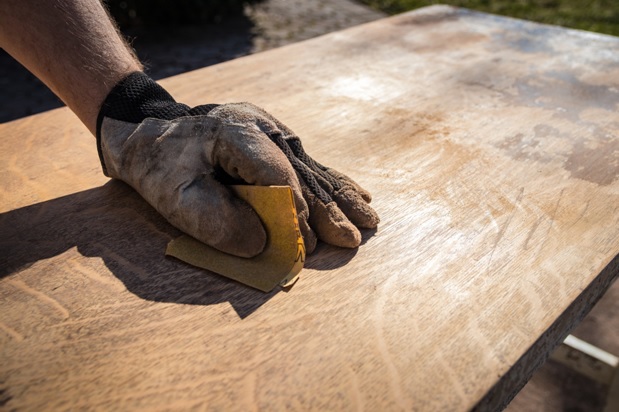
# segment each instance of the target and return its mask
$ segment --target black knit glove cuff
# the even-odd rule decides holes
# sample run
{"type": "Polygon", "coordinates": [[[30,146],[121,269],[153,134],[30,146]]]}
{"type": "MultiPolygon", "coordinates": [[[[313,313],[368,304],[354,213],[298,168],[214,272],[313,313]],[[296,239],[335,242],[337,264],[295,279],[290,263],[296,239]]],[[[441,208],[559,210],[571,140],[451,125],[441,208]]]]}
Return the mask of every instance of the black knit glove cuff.
{"type": "Polygon", "coordinates": [[[217,104],[202,105],[193,108],[181,103],[177,103],[169,93],[146,74],[142,72],[134,72],[119,82],[111,91],[103,103],[97,118],[96,131],[97,148],[104,174],[108,175],[102,153],[101,142],[101,128],[104,118],[108,118],[138,124],[147,118],[154,118],[166,120],[172,120],[180,117],[198,115],[206,115],[209,111],[218,106],[217,104]]]}

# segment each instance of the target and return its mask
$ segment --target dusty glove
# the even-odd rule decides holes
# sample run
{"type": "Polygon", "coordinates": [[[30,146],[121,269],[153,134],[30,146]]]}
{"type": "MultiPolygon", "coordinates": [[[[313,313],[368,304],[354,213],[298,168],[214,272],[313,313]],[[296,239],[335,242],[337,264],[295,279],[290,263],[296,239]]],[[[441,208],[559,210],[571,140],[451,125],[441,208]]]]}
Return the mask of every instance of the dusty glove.
{"type": "Polygon", "coordinates": [[[104,174],[125,181],[172,224],[197,239],[227,253],[245,257],[255,256],[262,251],[266,242],[266,235],[259,218],[247,204],[233,195],[226,183],[242,183],[258,185],[287,185],[292,188],[299,217],[299,222],[308,254],[314,249],[317,237],[328,243],[345,247],[357,247],[362,239],[357,227],[372,228],[378,224],[378,216],[369,205],[370,195],[347,177],[314,161],[304,152],[299,139],[289,129],[263,110],[249,103],[198,106],[193,108],[176,102],[164,89],[143,73],[136,72],[121,81],[110,93],[102,105],[97,122],[97,143],[104,174]]]}

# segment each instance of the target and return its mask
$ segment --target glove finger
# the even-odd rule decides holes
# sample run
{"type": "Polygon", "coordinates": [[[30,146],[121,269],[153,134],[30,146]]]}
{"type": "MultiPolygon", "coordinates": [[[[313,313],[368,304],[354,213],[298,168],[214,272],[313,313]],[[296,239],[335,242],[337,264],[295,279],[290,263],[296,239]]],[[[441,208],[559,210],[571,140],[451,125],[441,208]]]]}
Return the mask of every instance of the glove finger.
{"type": "Polygon", "coordinates": [[[325,172],[333,176],[342,182],[344,187],[347,185],[352,187],[356,192],[358,192],[361,197],[366,203],[370,203],[372,199],[370,192],[366,190],[359,185],[352,179],[346,175],[334,169],[330,168],[325,168],[325,172]]]}
{"type": "Polygon", "coordinates": [[[310,211],[309,219],[309,223],[316,233],[319,239],[327,243],[337,246],[351,248],[355,248],[359,246],[361,242],[361,235],[359,231],[342,212],[334,201],[332,201],[326,204],[314,195],[308,187],[304,185],[302,189],[310,211]]]}
{"type": "Polygon", "coordinates": [[[301,187],[297,174],[284,154],[266,135],[258,130],[234,125],[227,125],[222,128],[220,136],[213,150],[213,164],[219,167],[233,178],[242,180],[249,184],[264,186],[289,186],[292,190],[300,228],[304,241],[307,253],[311,253],[314,249],[316,244],[316,235],[308,222],[310,211],[302,193],[301,187]]]}
{"type": "Polygon", "coordinates": [[[374,210],[352,186],[346,185],[340,187],[339,189],[335,190],[329,181],[325,180],[322,175],[314,174],[315,179],[322,188],[327,192],[350,221],[356,226],[360,228],[375,228],[378,224],[380,220],[377,213],[374,210]]]}
{"type": "MultiPolygon", "coordinates": [[[[360,196],[353,197],[349,193],[356,194],[349,186],[343,187],[340,182],[319,169],[319,166],[300,149],[296,152],[302,154],[302,160],[296,157],[293,150],[280,134],[273,134],[268,137],[280,148],[290,162],[297,173],[303,189],[303,194],[310,207],[310,225],[318,232],[318,237],[329,243],[347,247],[357,247],[346,245],[360,244],[360,233],[352,224],[362,227],[376,227],[378,218],[376,214],[360,196]],[[339,193],[342,189],[346,189],[346,193],[340,196],[344,209],[339,209],[339,204],[333,202],[335,193],[339,193]],[[312,220],[315,213],[321,214],[317,221],[312,220]],[[361,205],[355,205],[354,201],[359,201],[361,205]],[[348,225],[352,226],[354,230],[350,230],[348,225]]],[[[301,148],[299,141],[296,147],[301,148]]]]}
{"type": "Polygon", "coordinates": [[[216,181],[210,174],[204,174],[180,186],[176,203],[167,217],[172,224],[198,240],[226,253],[247,258],[255,256],[262,252],[266,244],[267,236],[259,217],[247,203],[238,198],[228,189],[216,181]]]}
{"type": "Polygon", "coordinates": [[[380,220],[375,210],[365,201],[360,193],[349,186],[345,186],[341,189],[331,195],[338,206],[354,225],[360,228],[376,228],[380,220]]]}
{"type": "MultiPolygon", "coordinates": [[[[286,137],[286,142],[296,157],[305,164],[316,174],[322,177],[324,181],[327,181],[334,191],[337,191],[344,187],[348,186],[353,190],[358,192],[362,200],[370,204],[371,200],[371,194],[367,191],[359,186],[356,182],[344,174],[333,169],[323,166],[306,153],[299,138],[295,136],[286,137]]],[[[332,194],[331,190],[328,194],[332,194]]]]}

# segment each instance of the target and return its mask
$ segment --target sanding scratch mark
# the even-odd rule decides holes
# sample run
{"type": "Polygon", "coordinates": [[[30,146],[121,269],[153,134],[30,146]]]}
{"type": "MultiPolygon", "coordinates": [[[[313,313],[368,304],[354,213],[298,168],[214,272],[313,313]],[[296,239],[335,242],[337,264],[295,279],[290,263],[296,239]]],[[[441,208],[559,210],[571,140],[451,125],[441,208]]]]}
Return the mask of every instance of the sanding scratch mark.
{"type": "Polygon", "coordinates": [[[393,276],[386,281],[376,302],[374,322],[376,337],[377,348],[386,366],[390,380],[390,385],[393,396],[396,403],[403,411],[412,409],[406,404],[401,385],[401,378],[389,351],[386,340],[384,336],[384,310],[386,298],[389,294],[392,285],[395,281],[397,277],[393,276]]]}
{"type": "Polygon", "coordinates": [[[573,223],[571,226],[572,227],[581,220],[582,220],[589,208],[591,201],[592,200],[587,200],[586,204],[582,211],[578,217],[573,223]]]}
{"type": "Polygon", "coordinates": [[[120,283],[116,281],[109,276],[105,276],[93,269],[86,266],[79,262],[78,258],[73,258],[71,262],[75,270],[88,278],[93,281],[104,284],[108,286],[112,286],[117,288],[118,291],[126,289],[118,284],[120,283]]]}
{"type": "Polygon", "coordinates": [[[553,226],[559,207],[559,205],[563,196],[565,189],[562,189],[557,200],[556,204],[551,216],[551,219],[547,234],[550,233],[551,230],[553,226]]]}
{"type": "Polygon", "coordinates": [[[363,397],[361,391],[359,380],[357,375],[353,369],[349,364],[347,368],[349,373],[350,377],[349,381],[352,385],[354,409],[360,412],[365,410],[364,406],[363,397]]]}
{"type": "Polygon", "coordinates": [[[70,317],[69,311],[56,300],[45,294],[29,286],[24,282],[20,280],[16,279],[10,279],[8,283],[28,294],[51,307],[57,311],[61,316],[64,321],[70,317]]]}
{"type": "MultiPolygon", "coordinates": [[[[104,261],[110,258],[118,263],[122,267],[128,269],[132,271],[138,276],[141,281],[145,281],[149,278],[149,274],[139,266],[133,263],[127,259],[114,252],[109,248],[100,243],[96,243],[96,246],[103,250],[101,255],[104,259],[104,261]]],[[[109,267],[109,265],[105,264],[109,267]]]]}
{"type": "Polygon", "coordinates": [[[496,230],[500,230],[500,226],[499,225],[496,218],[494,216],[490,211],[490,207],[488,203],[484,201],[483,205],[483,209],[484,213],[489,221],[494,227],[496,230]]]}
{"type": "Polygon", "coordinates": [[[550,219],[550,223],[547,231],[542,243],[539,249],[543,249],[547,241],[554,224],[555,218],[557,214],[562,197],[565,190],[566,189],[562,189],[560,193],[556,203],[553,211],[551,214],[550,219]]]}
{"type": "Polygon", "coordinates": [[[524,187],[522,187],[515,202],[514,202],[512,210],[508,218],[505,223],[502,227],[497,236],[493,245],[488,262],[487,272],[489,274],[494,254],[496,250],[499,243],[503,237],[512,220],[516,210],[523,196],[524,191],[524,187]]]}
{"type": "Polygon", "coordinates": [[[537,219],[537,220],[532,226],[530,230],[524,243],[523,249],[526,250],[528,249],[528,244],[534,233],[541,223],[543,219],[541,217],[537,219]]]}
{"type": "Polygon", "coordinates": [[[455,392],[460,399],[463,400],[467,398],[466,393],[463,387],[462,379],[457,376],[454,369],[447,361],[444,357],[438,356],[437,363],[436,367],[441,370],[441,375],[451,382],[447,386],[451,391],[455,392]]]}
{"type": "Polygon", "coordinates": [[[16,341],[19,342],[23,341],[24,337],[23,335],[1,322],[0,323],[0,329],[2,330],[12,338],[16,341]]]}

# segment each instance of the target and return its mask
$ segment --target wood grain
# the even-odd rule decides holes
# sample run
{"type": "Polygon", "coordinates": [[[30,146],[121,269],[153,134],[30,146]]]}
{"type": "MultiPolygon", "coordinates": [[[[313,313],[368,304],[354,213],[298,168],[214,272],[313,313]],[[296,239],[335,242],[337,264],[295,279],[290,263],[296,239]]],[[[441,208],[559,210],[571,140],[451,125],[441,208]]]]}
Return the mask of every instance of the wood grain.
{"type": "Polygon", "coordinates": [[[165,243],[179,234],[124,183],[107,181],[100,172],[93,139],[64,108],[0,126],[0,316],[0,401],[6,408],[20,410],[82,409],[319,410],[464,410],[501,408],[619,274],[619,39],[443,7],[431,7],[182,75],[162,81],[177,99],[191,105],[248,100],[267,109],[303,137],[307,151],[320,161],[350,175],[374,194],[373,204],[383,219],[377,231],[365,231],[363,245],[355,251],[321,245],[308,259],[300,280],[291,290],[264,294],[164,257],[165,243]]]}

